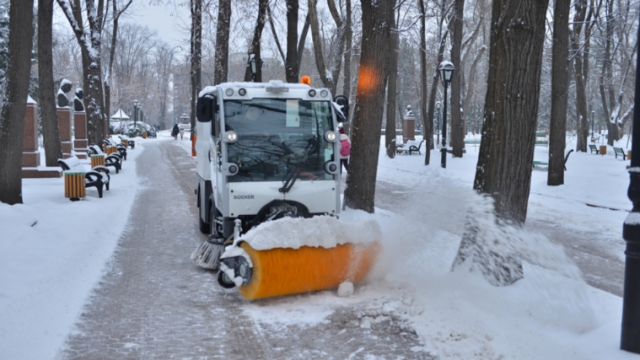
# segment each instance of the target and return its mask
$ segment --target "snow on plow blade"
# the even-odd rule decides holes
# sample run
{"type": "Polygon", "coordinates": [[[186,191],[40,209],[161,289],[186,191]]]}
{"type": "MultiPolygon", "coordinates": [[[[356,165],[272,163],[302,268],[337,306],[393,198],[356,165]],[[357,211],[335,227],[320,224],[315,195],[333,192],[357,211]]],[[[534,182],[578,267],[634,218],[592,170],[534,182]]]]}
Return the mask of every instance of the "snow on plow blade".
{"type": "Polygon", "coordinates": [[[382,249],[382,231],[376,221],[359,218],[344,221],[328,216],[319,216],[311,218],[285,218],[260,224],[239,239],[222,254],[218,282],[225,288],[237,287],[244,298],[249,300],[335,288],[346,281],[356,284],[369,273],[382,249]]]}
{"type": "Polygon", "coordinates": [[[349,281],[355,284],[362,280],[370,271],[381,248],[381,244],[377,241],[366,243],[337,245],[336,247],[330,248],[304,246],[297,249],[287,248],[278,248],[266,250],[255,250],[247,242],[239,244],[249,256],[253,265],[253,274],[249,283],[238,288],[244,298],[248,300],[327,289],[336,288],[345,281],[349,281]]]}

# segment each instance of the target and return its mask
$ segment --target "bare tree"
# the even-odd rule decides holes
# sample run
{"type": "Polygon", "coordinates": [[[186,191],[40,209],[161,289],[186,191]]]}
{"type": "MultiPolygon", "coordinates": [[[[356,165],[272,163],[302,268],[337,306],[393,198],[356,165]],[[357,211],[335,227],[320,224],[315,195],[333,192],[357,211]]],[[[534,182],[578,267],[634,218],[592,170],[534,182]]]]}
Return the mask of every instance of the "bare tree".
{"type": "Polygon", "coordinates": [[[345,29],[344,22],[337,10],[333,0],[327,0],[328,6],[336,25],[336,36],[335,34],[336,43],[334,50],[330,57],[330,66],[326,68],[323,52],[323,42],[320,33],[320,26],[319,26],[316,6],[317,0],[309,0],[308,2],[310,19],[312,36],[314,48],[314,53],[319,76],[324,86],[330,89],[331,93],[335,93],[338,81],[344,49],[345,39],[345,29]]]}
{"type": "MultiPolygon", "coordinates": [[[[394,158],[396,154],[396,134],[395,130],[396,124],[396,107],[397,89],[398,67],[399,39],[399,33],[397,28],[396,11],[389,13],[389,23],[392,29],[390,36],[390,45],[388,53],[389,59],[389,66],[387,84],[387,95],[385,139],[385,145],[387,154],[390,158],[394,158]]],[[[400,6],[398,7],[397,12],[399,17],[400,6]]]]}
{"type": "Polygon", "coordinates": [[[193,136],[195,125],[196,105],[198,94],[201,88],[201,83],[202,37],[202,0],[191,0],[190,4],[192,24],[191,29],[191,46],[190,59],[191,69],[190,73],[191,87],[191,97],[190,101],[191,107],[190,116],[191,136],[193,136]]]}
{"type": "MultiPolygon", "coordinates": [[[[248,52],[250,54],[254,54],[256,63],[259,66],[256,66],[256,82],[262,82],[262,65],[261,48],[260,44],[263,30],[265,24],[268,5],[268,0],[258,0],[258,14],[253,36],[248,52]]],[[[244,79],[246,81],[252,81],[252,71],[249,65],[247,66],[244,79]]]]}
{"type": "Polygon", "coordinates": [[[573,29],[571,33],[571,45],[573,60],[575,84],[576,84],[576,114],[577,138],[576,151],[587,152],[588,123],[586,87],[586,78],[583,63],[584,54],[580,49],[580,35],[582,31],[584,22],[586,16],[587,4],[586,0],[577,0],[575,3],[575,12],[573,24],[573,29]]]}
{"type": "Polygon", "coordinates": [[[420,106],[420,113],[422,114],[423,130],[423,137],[426,141],[425,165],[429,165],[430,161],[430,152],[433,145],[433,124],[432,126],[433,116],[431,116],[431,122],[428,120],[430,116],[427,116],[427,104],[428,100],[427,89],[427,70],[426,23],[426,14],[424,0],[418,0],[418,7],[420,18],[420,85],[421,89],[420,93],[421,97],[420,106]]]}
{"type": "Polygon", "coordinates": [[[363,34],[358,83],[357,97],[353,122],[352,147],[350,166],[350,173],[347,179],[347,187],[345,191],[345,205],[351,208],[363,210],[370,213],[374,213],[374,200],[380,134],[384,101],[385,81],[388,71],[388,60],[389,42],[391,29],[388,19],[395,6],[395,0],[382,1],[370,0],[361,0],[363,34]]]}
{"type": "Polygon", "coordinates": [[[57,0],[58,4],[63,11],[76,37],[82,53],[82,62],[84,102],[87,116],[87,127],[89,143],[98,144],[104,137],[103,98],[101,61],[101,49],[104,8],[104,0],[98,0],[96,5],[96,0],[84,0],[84,7],[79,0],[57,0]],[[87,29],[83,25],[83,8],[86,13],[87,29]]]}
{"type": "Polygon", "coordinates": [[[564,153],[566,145],[566,128],[567,104],[569,83],[568,70],[569,24],[570,1],[566,0],[555,0],[553,31],[552,85],[551,102],[550,132],[549,137],[549,165],[547,181],[548,186],[564,184],[564,153]]]}
{"type": "Polygon", "coordinates": [[[8,62],[5,80],[6,84],[1,98],[2,104],[0,110],[0,168],[4,172],[0,179],[0,202],[12,205],[22,202],[22,156],[24,125],[29,80],[30,62],[33,34],[33,1],[11,0],[9,11],[8,62]]]}
{"type": "Polygon", "coordinates": [[[53,71],[52,42],[52,34],[53,0],[38,0],[38,68],[39,98],[38,100],[42,125],[43,143],[45,151],[45,160],[46,166],[57,166],[58,159],[62,158],[62,152],[59,127],[56,112],[55,93],[53,71]]]}
{"type": "MultiPolygon", "coordinates": [[[[450,9],[446,4],[446,0],[442,0],[442,1],[439,7],[440,13],[438,24],[438,46],[437,61],[434,67],[432,81],[428,101],[427,115],[424,127],[428,127],[431,129],[435,129],[434,124],[434,115],[437,91],[437,84],[439,77],[437,70],[438,65],[443,61],[446,41],[448,33],[448,26],[443,26],[446,21],[446,16],[450,9]],[[429,125],[425,125],[427,121],[429,125]]],[[[434,148],[432,138],[433,140],[433,131],[427,140],[427,149],[425,153],[425,165],[429,165],[430,159],[430,150],[434,148]]]]}
{"type": "Polygon", "coordinates": [[[169,99],[169,84],[171,73],[173,69],[173,65],[175,54],[175,49],[166,44],[161,44],[156,48],[155,57],[155,72],[157,76],[157,95],[159,102],[158,110],[159,114],[159,123],[164,127],[168,126],[167,119],[168,121],[167,115],[169,99]]]}
{"type": "MultiPolygon", "coordinates": [[[[485,101],[483,135],[474,183],[474,189],[493,198],[495,213],[499,220],[517,225],[524,224],[526,217],[531,178],[540,89],[540,79],[545,31],[545,19],[548,0],[494,0],[492,7],[491,40],[487,96],[485,101]]],[[[500,248],[492,245],[500,240],[484,238],[491,235],[480,235],[479,226],[471,215],[453,266],[458,267],[468,259],[473,261],[472,269],[478,269],[493,285],[508,285],[523,277],[521,261],[513,256],[499,253],[500,248]]]]}
{"type": "Polygon", "coordinates": [[[228,71],[228,59],[229,35],[231,16],[231,0],[220,0],[219,3],[216,35],[215,56],[215,64],[214,79],[216,85],[227,81],[228,71]]]}
{"type": "Polygon", "coordinates": [[[105,112],[109,118],[111,114],[111,78],[113,70],[113,64],[115,56],[117,38],[118,34],[118,26],[120,17],[127,9],[131,5],[133,0],[130,0],[123,5],[122,9],[118,9],[118,0],[112,0],[112,18],[113,24],[110,49],[109,50],[109,61],[107,71],[104,77],[105,112]]]}
{"type": "Polygon", "coordinates": [[[461,60],[461,54],[463,38],[463,26],[464,0],[454,0],[454,9],[452,21],[453,28],[451,54],[451,60],[456,70],[453,74],[451,84],[451,137],[452,155],[455,157],[463,157],[464,133],[464,115],[461,110],[462,106],[461,96],[462,90],[462,75],[464,71],[461,60]]]}
{"type": "Polygon", "coordinates": [[[299,75],[298,50],[297,46],[298,44],[298,13],[299,9],[298,0],[286,0],[287,12],[287,46],[285,68],[286,81],[289,83],[297,83],[299,75]]]}
{"type": "Polygon", "coordinates": [[[344,66],[344,70],[343,95],[349,98],[351,91],[351,71],[352,43],[353,30],[352,29],[352,15],[351,0],[346,0],[345,7],[345,39],[344,66]]]}

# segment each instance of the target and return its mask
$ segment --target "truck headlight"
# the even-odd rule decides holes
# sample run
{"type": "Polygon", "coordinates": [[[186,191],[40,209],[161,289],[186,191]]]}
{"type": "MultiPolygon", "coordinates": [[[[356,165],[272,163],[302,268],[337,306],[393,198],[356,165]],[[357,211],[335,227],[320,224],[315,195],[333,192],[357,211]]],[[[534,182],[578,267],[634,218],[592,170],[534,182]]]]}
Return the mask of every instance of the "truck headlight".
{"type": "Polygon", "coordinates": [[[326,133],[325,131],[325,137],[326,141],[330,142],[334,142],[335,141],[337,137],[335,133],[336,132],[331,131],[327,131],[326,133]]]}
{"type": "Polygon", "coordinates": [[[238,136],[234,131],[228,131],[230,132],[225,132],[222,137],[223,141],[226,143],[233,143],[237,140],[238,136]]]}

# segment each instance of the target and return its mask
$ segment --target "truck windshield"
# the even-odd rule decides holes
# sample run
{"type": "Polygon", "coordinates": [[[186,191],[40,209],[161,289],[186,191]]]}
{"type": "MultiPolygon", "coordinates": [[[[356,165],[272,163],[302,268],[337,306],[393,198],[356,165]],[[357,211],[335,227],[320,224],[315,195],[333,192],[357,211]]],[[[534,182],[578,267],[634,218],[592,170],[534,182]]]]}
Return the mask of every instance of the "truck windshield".
{"type": "Polygon", "coordinates": [[[329,101],[305,101],[297,99],[253,99],[248,101],[224,100],[224,121],[226,131],[235,131],[238,135],[237,142],[227,144],[227,160],[239,165],[239,173],[228,178],[230,182],[265,181],[282,181],[294,171],[299,181],[333,179],[333,175],[326,173],[324,169],[324,163],[334,158],[333,143],[327,142],[324,137],[325,132],[334,129],[329,101]]]}

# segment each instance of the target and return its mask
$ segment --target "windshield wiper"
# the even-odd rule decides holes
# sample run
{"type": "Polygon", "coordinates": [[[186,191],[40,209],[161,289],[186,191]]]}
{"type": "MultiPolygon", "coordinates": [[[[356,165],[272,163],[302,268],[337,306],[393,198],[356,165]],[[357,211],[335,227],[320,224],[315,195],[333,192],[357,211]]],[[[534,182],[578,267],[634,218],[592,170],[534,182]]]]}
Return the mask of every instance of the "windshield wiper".
{"type": "Polygon", "coordinates": [[[300,160],[292,167],[288,170],[286,175],[285,175],[283,187],[279,188],[279,192],[286,193],[290,191],[298,177],[301,171],[300,168],[301,164],[305,162],[312,151],[318,145],[318,141],[316,137],[312,137],[314,138],[309,139],[307,145],[304,150],[303,154],[300,160]]]}

